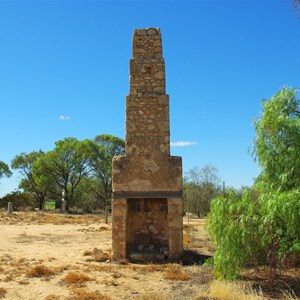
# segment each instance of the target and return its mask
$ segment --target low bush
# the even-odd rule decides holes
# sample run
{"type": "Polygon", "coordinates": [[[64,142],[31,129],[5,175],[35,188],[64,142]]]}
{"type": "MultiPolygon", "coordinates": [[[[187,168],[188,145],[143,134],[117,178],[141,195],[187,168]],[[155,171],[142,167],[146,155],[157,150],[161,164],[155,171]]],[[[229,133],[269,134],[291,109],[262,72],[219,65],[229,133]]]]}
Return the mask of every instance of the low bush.
{"type": "Polygon", "coordinates": [[[38,265],[34,267],[27,271],[27,275],[31,277],[47,277],[55,274],[54,270],[44,265],[38,265]]]}
{"type": "Polygon", "coordinates": [[[252,266],[265,265],[272,268],[276,268],[281,265],[291,255],[300,253],[300,191],[299,189],[288,192],[271,192],[262,194],[259,198],[252,199],[247,191],[239,198],[232,192],[225,196],[219,197],[212,201],[211,211],[207,220],[207,227],[216,249],[213,259],[213,266],[218,278],[229,279],[236,279],[244,266],[252,266]]]}

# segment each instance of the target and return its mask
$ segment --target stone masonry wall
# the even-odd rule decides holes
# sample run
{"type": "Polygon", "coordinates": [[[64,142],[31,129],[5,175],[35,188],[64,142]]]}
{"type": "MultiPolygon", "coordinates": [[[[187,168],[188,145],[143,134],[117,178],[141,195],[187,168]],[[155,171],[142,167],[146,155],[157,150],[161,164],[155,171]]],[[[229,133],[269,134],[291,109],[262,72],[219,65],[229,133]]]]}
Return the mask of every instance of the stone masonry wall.
{"type": "Polygon", "coordinates": [[[113,190],[117,192],[118,190],[135,191],[162,191],[171,190],[180,192],[182,189],[182,166],[181,157],[170,157],[169,97],[165,92],[165,65],[162,53],[162,42],[160,30],[155,28],[135,30],[133,37],[133,55],[130,61],[130,94],[126,98],[126,155],[121,157],[115,157],[113,161],[113,190]]]}
{"type": "Polygon", "coordinates": [[[129,257],[133,259],[132,252],[139,257],[164,258],[167,252],[168,259],[177,259],[182,253],[182,164],[181,157],[170,155],[169,97],[166,93],[165,74],[165,64],[162,52],[162,42],[160,28],[147,28],[145,29],[136,29],[133,34],[132,55],[130,62],[130,83],[129,94],[126,98],[126,134],[125,155],[113,158],[112,182],[113,196],[112,226],[113,238],[113,258],[118,259],[129,257]],[[160,254],[151,257],[153,251],[160,254]]]}

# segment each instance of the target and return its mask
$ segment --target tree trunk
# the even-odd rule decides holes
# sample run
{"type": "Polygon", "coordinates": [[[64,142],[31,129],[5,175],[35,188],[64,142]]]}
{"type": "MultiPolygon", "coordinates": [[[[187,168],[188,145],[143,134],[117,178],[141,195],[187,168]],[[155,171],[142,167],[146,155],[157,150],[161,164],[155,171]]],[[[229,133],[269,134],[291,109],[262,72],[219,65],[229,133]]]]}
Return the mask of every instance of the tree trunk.
{"type": "Polygon", "coordinates": [[[39,211],[42,211],[44,208],[44,199],[39,199],[39,211]]]}

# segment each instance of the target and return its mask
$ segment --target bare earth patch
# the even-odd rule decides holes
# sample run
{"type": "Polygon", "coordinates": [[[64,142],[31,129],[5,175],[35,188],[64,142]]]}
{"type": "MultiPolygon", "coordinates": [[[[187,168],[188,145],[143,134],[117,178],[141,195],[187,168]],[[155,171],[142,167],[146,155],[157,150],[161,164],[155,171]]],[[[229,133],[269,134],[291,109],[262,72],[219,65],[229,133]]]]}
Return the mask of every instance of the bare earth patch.
{"type": "MultiPolygon", "coordinates": [[[[110,258],[111,250],[111,225],[105,225],[101,217],[92,215],[78,216],[47,213],[43,216],[31,212],[10,214],[0,213],[0,298],[13,300],[22,299],[62,300],[75,299],[79,300],[116,299],[180,300],[185,299],[228,299],[217,296],[219,287],[214,280],[211,267],[202,265],[203,261],[214,252],[208,236],[204,229],[204,220],[192,219],[184,225],[184,245],[186,250],[182,262],[161,264],[132,264],[125,260],[119,263],[112,262],[110,258]],[[109,254],[109,258],[103,262],[96,262],[93,249],[96,247],[109,254]]],[[[254,287],[251,298],[247,297],[233,299],[265,299],[278,293],[272,294],[266,287],[266,280],[261,290],[257,295],[253,295],[259,288],[258,279],[264,280],[258,273],[245,275],[244,281],[238,283],[240,288],[235,285],[227,285],[227,293],[237,293],[238,289],[243,294],[242,285],[247,284],[246,290],[249,291],[248,285],[254,287]]],[[[293,272],[295,285],[300,282],[298,268],[293,272]]],[[[226,288],[221,286],[221,294],[226,288]]]]}

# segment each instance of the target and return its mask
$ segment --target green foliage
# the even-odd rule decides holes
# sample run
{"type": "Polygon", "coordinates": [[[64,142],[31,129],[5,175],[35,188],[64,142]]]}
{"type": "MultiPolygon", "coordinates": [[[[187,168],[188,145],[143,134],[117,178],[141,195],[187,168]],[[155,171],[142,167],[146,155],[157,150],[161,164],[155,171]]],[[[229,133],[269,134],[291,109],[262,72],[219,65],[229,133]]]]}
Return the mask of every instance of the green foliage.
{"type": "Polygon", "coordinates": [[[300,254],[300,133],[300,122],[299,101],[296,97],[296,89],[284,88],[281,91],[263,103],[263,111],[261,117],[255,121],[256,135],[254,153],[261,168],[261,173],[256,183],[256,187],[259,191],[244,189],[243,194],[231,193],[213,200],[207,222],[208,230],[216,247],[216,251],[213,260],[213,266],[219,278],[235,279],[243,267],[248,266],[266,265],[274,268],[279,266],[293,254],[300,254]]]}
{"type": "Polygon", "coordinates": [[[247,190],[242,197],[230,192],[227,196],[219,197],[212,201],[211,212],[208,217],[207,222],[207,228],[217,249],[213,259],[213,265],[218,277],[222,279],[236,279],[241,269],[247,265],[255,266],[260,265],[267,265],[271,267],[278,267],[291,254],[300,252],[300,189],[295,190],[288,192],[275,192],[261,195],[258,199],[250,197],[250,193],[247,190]]]}
{"type": "MultiPolygon", "coordinates": [[[[125,154],[125,144],[124,140],[112,135],[103,134],[95,137],[95,140],[88,140],[80,141],[75,138],[67,138],[57,141],[54,149],[46,153],[42,151],[18,154],[13,160],[11,164],[13,169],[19,170],[22,176],[19,186],[19,188],[33,195],[39,204],[39,208],[43,209],[46,199],[52,199],[61,200],[63,195],[66,204],[64,208],[68,211],[70,206],[76,206],[86,211],[91,211],[99,208],[108,210],[111,198],[112,170],[112,156],[125,154]]],[[[2,175],[9,176],[11,173],[6,165],[0,162],[0,179],[2,175]]]]}
{"type": "Polygon", "coordinates": [[[89,171],[88,164],[88,160],[89,154],[87,146],[87,141],[79,141],[74,138],[66,138],[63,140],[57,141],[55,149],[38,158],[38,159],[33,165],[33,171],[41,175],[37,179],[38,184],[44,186],[49,190],[51,189],[56,192],[57,196],[61,196],[62,191],[63,191],[66,204],[66,210],[68,211],[70,205],[74,204],[74,191],[82,179],[83,178],[88,175],[89,171]],[[56,186],[54,189],[50,188],[56,186]]]}
{"type": "Polygon", "coordinates": [[[19,170],[23,177],[19,185],[19,188],[32,194],[35,198],[39,205],[39,209],[42,210],[47,193],[44,185],[40,183],[40,178],[43,174],[38,173],[36,169],[33,169],[33,163],[35,163],[39,157],[44,156],[44,152],[40,150],[39,152],[34,151],[27,154],[23,152],[20,154],[15,156],[11,163],[12,168],[19,170]]]}
{"type": "Polygon", "coordinates": [[[35,207],[35,203],[34,198],[30,195],[32,194],[24,192],[18,191],[14,191],[4,196],[0,201],[0,207],[4,208],[6,209],[8,205],[9,201],[13,203],[13,209],[18,211],[19,210],[23,210],[28,207],[34,208],[35,207]]]}
{"type": "Polygon", "coordinates": [[[261,221],[260,228],[262,232],[262,241],[263,245],[268,245],[266,251],[268,256],[267,259],[271,260],[275,252],[278,259],[280,260],[293,253],[300,253],[300,189],[294,189],[287,192],[270,192],[262,195],[260,199],[261,203],[261,221]]]}
{"type": "Polygon", "coordinates": [[[250,199],[248,192],[245,192],[242,197],[236,197],[233,191],[226,196],[222,196],[214,199],[211,204],[211,211],[207,220],[207,228],[217,249],[213,258],[213,265],[218,277],[224,279],[236,279],[241,268],[248,262],[257,263],[252,260],[256,259],[259,249],[257,233],[258,223],[258,217],[259,203],[250,199]]]}
{"type": "Polygon", "coordinates": [[[287,191],[300,186],[300,116],[299,99],[297,99],[296,89],[286,87],[269,99],[263,102],[263,111],[260,117],[255,120],[256,138],[254,142],[254,154],[258,162],[261,169],[259,180],[262,189],[264,186],[267,190],[271,189],[281,191],[287,191]]]}
{"type": "Polygon", "coordinates": [[[102,197],[102,192],[101,190],[102,186],[98,178],[95,177],[90,175],[82,180],[76,189],[75,194],[75,206],[85,212],[89,213],[93,211],[101,209],[102,210],[106,209],[105,208],[105,202],[102,197]]]}
{"type": "MultiPolygon", "coordinates": [[[[90,186],[93,195],[90,193],[87,195],[89,200],[95,197],[97,198],[99,202],[102,202],[102,206],[107,210],[111,200],[112,180],[112,159],[114,156],[121,155],[125,153],[125,141],[119,138],[112,135],[103,134],[96,136],[94,140],[89,142],[89,165],[91,169],[91,175],[94,179],[89,181],[90,186]]],[[[91,204],[92,204],[92,201],[86,201],[91,204]]]]}
{"type": "Polygon", "coordinates": [[[5,177],[9,177],[13,174],[12,173],[10,170],[8,165],[1,161],[0,162],[0,179],[5,176],[5,177]]]}
{"type": "Polygon", "coordinates": [[[49,200],[51,201],[46,201],[45,203],[45,207],[43,207],[47,210],[54,210],[55,209],[56,203],[57,202],[53,201],[49,200]]]}

